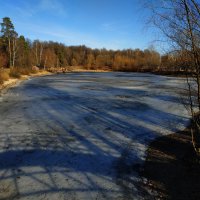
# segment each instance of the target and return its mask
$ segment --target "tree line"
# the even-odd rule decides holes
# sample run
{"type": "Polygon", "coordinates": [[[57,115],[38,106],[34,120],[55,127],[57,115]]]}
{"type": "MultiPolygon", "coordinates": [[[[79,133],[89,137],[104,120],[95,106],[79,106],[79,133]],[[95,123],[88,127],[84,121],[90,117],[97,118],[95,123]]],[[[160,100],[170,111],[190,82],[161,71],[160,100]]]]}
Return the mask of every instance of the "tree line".
{"type": "Polygon", "coordinates": [[[11,68],[23,73],[33,70],[33,66],[41,69],[50,70],[67,69],[71,66],[72,67],[80,66],[89,70],[101,70],[120,71],[143,72],[182,72],[186,62],[189,62],[189,59],[186,59],[187,52],[180,50],[172,53],[168,53],[162,56],[152,47],[144,50],[136,49],[115,50],[99,49],[94,49],[84,46],[67,46],[61,43],[50,41],[31,40],[19,35],[15,30],[13,23],[9,17],[4,17],[1,22],[0,49],[0,69],[11,68]]]}
{"type": "Polygon", "coordinates": [[[3,17],[1,24],[0,49],[0,68],[12,68],[31,69],[33,65],[43,69],[60,68],[66,68],[69,66],[82,66],[86,69],[104,69],[118,71],[150,71],[156,69],[160,66],[161,58],[159,53],[152,48],[144,50],[136,49],[117,50],[97,49],[92,49],[85,46],[67,46],[61,43],[50,41],[44,41],[36,40],[32,41],[28,39],[23,36],[18,36],[18,34],[15,30],[13,23],[9,17],[3,17]]]}

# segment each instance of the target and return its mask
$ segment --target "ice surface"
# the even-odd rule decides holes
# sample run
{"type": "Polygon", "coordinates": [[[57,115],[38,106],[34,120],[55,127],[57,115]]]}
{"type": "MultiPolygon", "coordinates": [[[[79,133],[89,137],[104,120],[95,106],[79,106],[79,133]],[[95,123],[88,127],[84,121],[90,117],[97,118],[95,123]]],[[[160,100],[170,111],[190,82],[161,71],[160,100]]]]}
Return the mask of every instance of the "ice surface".
{"type": "Polygon", "coordinates": [[[68,199],[86,200],[91,199],[144,199],[138,186],[140,179],[134,167],[143,163],[148,144],[157,137],[171,133],[185,128],[189,121],[189,116],[181,102],[181,95],[185,85],[185,80],[181,78],[168,77],[137,73],[69,73],[69,74],[46,76],[31,79],[10,90],[0,98],[0,198],[17,197],[22,200],[29,199],[68,199]],[[129,173],[125,173],[130,168],[129,173]],[[132,189],[127,191],[126,188],[132,189]]]}

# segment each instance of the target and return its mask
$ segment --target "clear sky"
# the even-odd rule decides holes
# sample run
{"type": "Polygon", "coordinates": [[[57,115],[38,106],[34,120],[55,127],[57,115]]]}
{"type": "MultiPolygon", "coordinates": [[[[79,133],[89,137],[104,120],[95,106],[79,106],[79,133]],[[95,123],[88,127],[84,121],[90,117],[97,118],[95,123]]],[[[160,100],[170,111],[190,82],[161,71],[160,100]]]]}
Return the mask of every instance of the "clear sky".
{"type": "Polygon", "coordinates": [[[32,40],[36,39],[45,40],[49,40],[61,42],[67,45],[85,45],[94,48],[120,49],[131,48],[137,48],[144,49],[148,47],[155,38],[155,36],[152,31],[147,31],[145,24],[145,16],[147,15],[142,8],[141,1],[137,0],[0,0],[0,17],[2,18],[6,16],[10,17],[15,26],[16,31],[20,34],[32,40]]]}

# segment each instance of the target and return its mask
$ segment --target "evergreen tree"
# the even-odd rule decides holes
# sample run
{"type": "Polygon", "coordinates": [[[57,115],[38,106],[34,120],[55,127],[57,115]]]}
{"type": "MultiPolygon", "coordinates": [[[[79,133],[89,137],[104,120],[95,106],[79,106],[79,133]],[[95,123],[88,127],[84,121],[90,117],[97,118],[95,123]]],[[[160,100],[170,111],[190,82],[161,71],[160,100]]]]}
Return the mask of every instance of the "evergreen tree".
{"type": "Polygon", "coordinates": [[[17,38],[17,33],[14,28],[14,26],[10,18],[9,17],[5,17],[4,16],[3,21],[1,24],[1,36],[6,44],[7,44],[8,48],[9,60],[9,64],[10,66],[14,66],[16,55],[17,38]]]}

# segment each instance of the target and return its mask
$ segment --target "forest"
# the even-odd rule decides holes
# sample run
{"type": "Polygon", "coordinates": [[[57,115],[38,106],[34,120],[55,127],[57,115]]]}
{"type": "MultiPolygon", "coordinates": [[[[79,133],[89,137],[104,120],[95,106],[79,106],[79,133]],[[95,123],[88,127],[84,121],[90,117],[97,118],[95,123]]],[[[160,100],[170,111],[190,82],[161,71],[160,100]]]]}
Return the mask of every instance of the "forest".
{"type": "Polygon", "coordinates": [[[14,25],[9,17],[3,17],[1,24],[0,47],[0,81],[1,83],[9,78],[9,76],[14,77],[18,77],[22,74],[34,73],[37,69],[41,69],[53,72],[60,71],[65,72],[74,67],[80,66],[86,70],[98,70],[115,71],[138,72],[176,73],[184,71],[184,67],[191,62],[187,51],[175,51],[162,55],[155,50],[153,46],[145,50],[137,49],[112,50],[102,49],[94,49],[84,46],[86,45],[76,46],[67,46],[64,44],[52,41],[44,41],[36,40],[32,41],[24,36],[18,34],[15,30],[14,25]]]}
{"type": "Polygon", "coordinates": [[[144,50],[136,49],[113,50],[101,49],[93,49],[83,45],[79,46],[67,46],[64,44],[52,41],[44,41],[36,40],[32,41],[24,36],[18,34],[15,30],[14,25],[9,17],[3,17],[1,24],[0,49],[0,78],[1,82],[9,78],[9,76],[18,77],[22,74],[28,74],[31,72],[35,72],[36,69],[42,69],[50,71],[68,71],[69,68],[79,66],[87,70],[103,70],[112,71],[147,72],[162,72],[181,71],[185,63],[185,59],[183,63],[183,58],[188,60],[183,52],[169,53],[161,56],[153,47],[144,50]]]}

